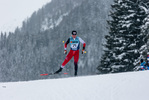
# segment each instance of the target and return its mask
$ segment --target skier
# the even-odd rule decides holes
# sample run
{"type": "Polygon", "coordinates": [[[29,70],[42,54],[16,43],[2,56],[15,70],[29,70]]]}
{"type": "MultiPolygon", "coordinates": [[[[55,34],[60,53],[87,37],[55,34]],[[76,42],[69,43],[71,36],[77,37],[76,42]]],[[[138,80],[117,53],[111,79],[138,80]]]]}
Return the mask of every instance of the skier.
{"type": "Polygon", "coordinates": [[[146,66],[146,64],[143,60],[142,58],[140,61],[140,70],[145,70],[146,68],[145,64],[146,66]]]}
{"type": "Polygon", "coordinates": [[[67,46],[70,42],[70,50],[64,61],[59,69],[60,70],[58,70],[53,74],[57,74],[62,71],[62,70],[65,66],[71,59],[74,55],[74,67],[75,71],[74,75],[77,76],[78,66],[79,55],[80,41],[83,45],[82,54],[84,53],[86,44],[80,37],[77,37],[77,31],[72,31],[72,37],[68,38],[68,39],[65,44],[64,47],[64,54],[67,54],[67,46]]]}

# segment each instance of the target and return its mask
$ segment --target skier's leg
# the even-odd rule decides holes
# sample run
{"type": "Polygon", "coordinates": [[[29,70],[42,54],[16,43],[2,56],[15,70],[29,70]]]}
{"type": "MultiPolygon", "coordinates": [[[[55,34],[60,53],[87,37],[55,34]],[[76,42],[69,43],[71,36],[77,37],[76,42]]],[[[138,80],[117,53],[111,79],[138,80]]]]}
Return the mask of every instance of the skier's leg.
{"type": "Polygon", "coordinates": [[[74,67],[75,71],[74,75],[77,76],[78,66],[78,65],[75,61],[74,63],[74,67]]]}
{"type": "Polygon", "coordinates": [[[75,71],[74,75],[77,76],[78,66],[79,54],[79,50],[77,50],[74,56],[74,67],[75,71]]]}
{"type": "Polygon", "coordinates": [[[64,61],[59,69],[60,70],[58,70],[53,74],[59,74],[57,73],[61,72],[64,67],[70,60],[73,56],[73,51],[71,49],[70,51],[66,57],[64,61]]]}
{"type": "Polygon", "coordinates": [[[70,50],[64,61],[61,66],[63,69],[65,65],[70,61],[73,56],[73,52],[74,51],[70,50]]]}

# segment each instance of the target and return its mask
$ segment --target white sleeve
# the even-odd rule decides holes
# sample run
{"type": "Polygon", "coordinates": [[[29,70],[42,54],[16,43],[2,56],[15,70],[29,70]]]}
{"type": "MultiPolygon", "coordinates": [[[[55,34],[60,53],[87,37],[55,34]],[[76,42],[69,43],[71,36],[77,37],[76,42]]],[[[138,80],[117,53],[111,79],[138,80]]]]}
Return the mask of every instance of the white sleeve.
{"type": "Polygon", "coordinates": [[[82,40],[79,36],[79,40],[83,45],[85,43],[84,40],[82,40]]]}

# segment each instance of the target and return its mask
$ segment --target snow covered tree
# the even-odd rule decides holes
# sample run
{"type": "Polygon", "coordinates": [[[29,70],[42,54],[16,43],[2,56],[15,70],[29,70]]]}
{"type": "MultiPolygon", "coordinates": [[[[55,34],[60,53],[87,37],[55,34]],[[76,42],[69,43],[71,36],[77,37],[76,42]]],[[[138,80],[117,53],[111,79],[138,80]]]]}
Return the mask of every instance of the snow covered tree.
{"type": "Polygon", "coordinates": [[[142,59],[146,60],[147,54],[148,51],[149,53],[149,1],[143,0],[142,0],[142,4],[140,5],[140,9],[141,8],[145,11],[146,17],[143,21],[143,24],[141,28],[141,35],[143,35],[144,36],[142,40],[143,42],[144,40],[144,44],[140,47],[139,52],[140,52],[140,56],[138,58],[134,63],[136,66],[140,60],[141,59],[142,59]]]}
{"type": "Polygon", "coordinates": [[[110,15],[112,19],[108,21],[109,27],[109,35],[107,35],[105,36],[106,40],[105,49],[105,53],[104,53],[100,62],[100,64],[97,69],[102,73],[117,72],[129,71],[133,70],[134,66],[134,62],[140,55],[138,51],[138,49],[147,41],[142,41],[142,40],[144,37],[144,35],[139,33],[141,33],[141,28],[143,21],[146,16],[145,11],[140,8],[139,6],[141,2],[141,0],[115,0],[113,5],[112,6],[112,10],[110,14],[110,15]]]}

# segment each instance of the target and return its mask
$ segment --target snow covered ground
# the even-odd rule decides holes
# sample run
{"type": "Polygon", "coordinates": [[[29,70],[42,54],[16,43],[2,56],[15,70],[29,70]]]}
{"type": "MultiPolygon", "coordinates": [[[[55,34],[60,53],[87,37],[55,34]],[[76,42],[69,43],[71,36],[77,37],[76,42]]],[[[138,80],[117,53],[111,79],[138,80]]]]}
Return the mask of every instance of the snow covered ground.
{"type": "Polygon", "coordinates": [[[142,71],[138,72],[131,72],[115,74],[100,75],[92,76],[74,77],[70,78],[56,79],[41,80],[25,82],[16,82],[4,83],[0,83],[0,100],[149,100],[149,71],[142,71]]]}

